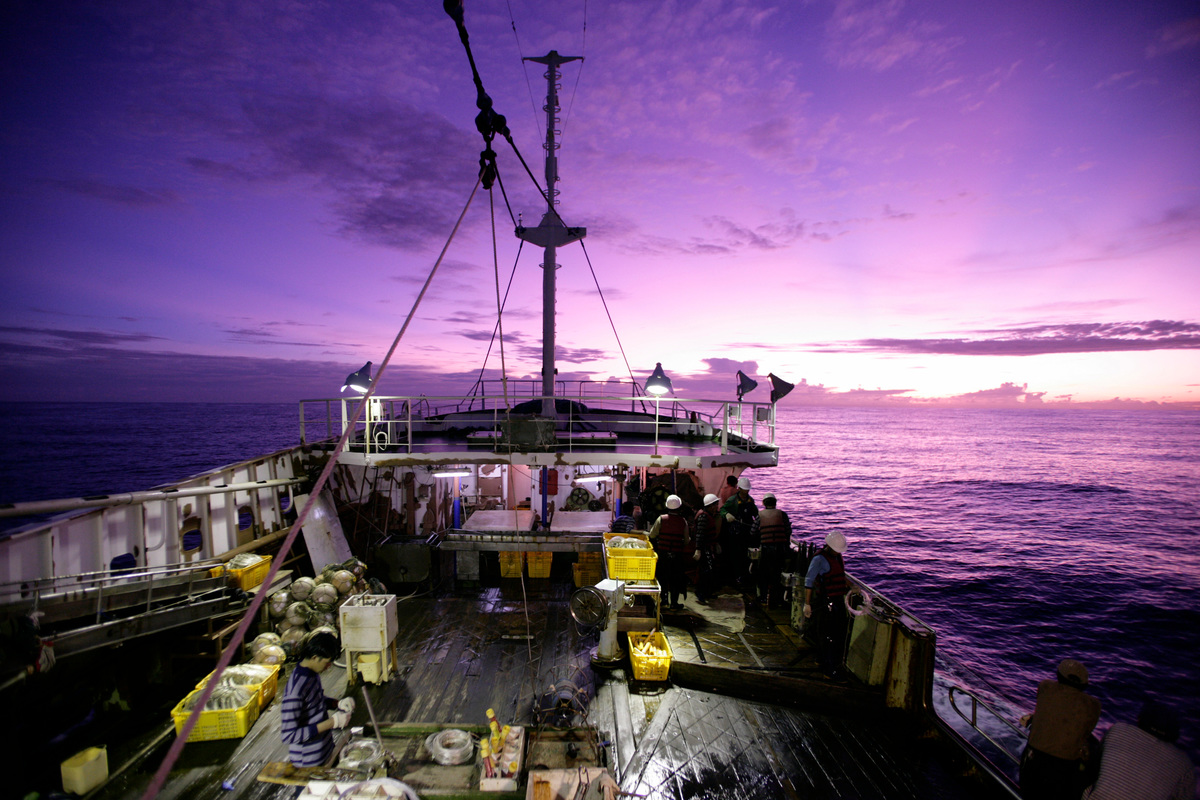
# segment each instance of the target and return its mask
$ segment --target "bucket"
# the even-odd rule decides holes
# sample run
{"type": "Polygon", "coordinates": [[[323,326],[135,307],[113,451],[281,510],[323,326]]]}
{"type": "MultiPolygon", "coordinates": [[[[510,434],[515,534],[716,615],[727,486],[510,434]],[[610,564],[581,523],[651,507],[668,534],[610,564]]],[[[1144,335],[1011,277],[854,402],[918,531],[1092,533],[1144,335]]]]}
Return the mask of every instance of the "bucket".
{"type": "Polygon", "coordinates": [[[380,656],[377,654],[362,654],[357,657],[357,667],[364,681],[378,684],[381,678],[380,663],[380,656]]]}
{"type": "Polygon", "coordinates": [[[106,780],[108,776],[107,751],[105,747],[89,747],[61,763],[61,772],[64,791],[80,795],[86,794],[106,780]]]}

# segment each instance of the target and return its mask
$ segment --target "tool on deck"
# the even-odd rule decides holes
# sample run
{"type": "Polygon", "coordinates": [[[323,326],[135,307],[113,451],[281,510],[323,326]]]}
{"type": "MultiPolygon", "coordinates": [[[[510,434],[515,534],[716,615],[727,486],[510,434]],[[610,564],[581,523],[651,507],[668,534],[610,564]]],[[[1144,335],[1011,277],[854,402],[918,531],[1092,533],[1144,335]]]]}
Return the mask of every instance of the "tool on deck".
{"type": "Polygon", "coordinates": [[[377,740],[381,748],[384,748],[382,737],[373,708],[368,695],[365,684],[362,688],[362,692],[366,706],[374,728],[377,740]]]}
{"type": "Polygon", "coordinates": [[[234,790],[236,782],[241,776],[246,771],[256,764],[261,764],[261,761],[251,761],[242,766],[233,776],[233,777],[223,781],[221,786],[224,791],[230,791],[234,790]]]}

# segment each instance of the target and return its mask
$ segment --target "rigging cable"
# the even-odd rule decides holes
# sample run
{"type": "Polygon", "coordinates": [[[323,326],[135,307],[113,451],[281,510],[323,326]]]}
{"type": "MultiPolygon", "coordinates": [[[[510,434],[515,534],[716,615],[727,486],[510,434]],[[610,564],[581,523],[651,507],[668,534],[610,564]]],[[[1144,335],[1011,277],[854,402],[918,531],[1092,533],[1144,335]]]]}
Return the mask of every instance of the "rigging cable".
{"type": "Polygon", "coordinates": [[[583,251],[585,258],[594,281],[603,306],[613,332],[624,362],[631,379],[636,388],[637,382],[634,376],[608,307],[585,246],[582,238],[579,242],[583,251]]]}
{"type": "MultiPolygon", "coordinates": [[[[264,581],[265,586],[271,586],[284,560],[336,466],[350,436],[356,431],[357,423],[375,392],[379,382],[415,314],[462,223],[482,182],[482,175],[477,180],[451,233],[430,272],[407,317],[380,366],[375,379],[355,407],[351,424],[346,425],[334,449],[330,454],[303,507],[280,548],[278,558],[273,560],[264,581]]],[[[162,789],[171,770],[178,758],[217,682],[213,680],[206,683],[199,699],[144,793],[143,800],[154,800],[162,789]]],[[[218,660],[214,673],[218,679],[230,663],[234,653],[240,646],[251,623],[256,620],[267,595],[266,591],[255,593],[253,600],[218,660]]]]}

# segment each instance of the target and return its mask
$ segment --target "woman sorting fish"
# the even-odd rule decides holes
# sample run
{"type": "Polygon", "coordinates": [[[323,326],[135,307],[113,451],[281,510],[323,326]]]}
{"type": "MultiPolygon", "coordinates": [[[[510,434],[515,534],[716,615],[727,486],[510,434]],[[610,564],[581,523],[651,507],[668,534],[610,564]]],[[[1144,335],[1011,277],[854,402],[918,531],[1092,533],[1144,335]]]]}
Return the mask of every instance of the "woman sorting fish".
{"type": "Polygon", "coordinates": [[[320,676],[330,665],[341,651],[339,640],[332,633],[320,632],[314,634],[301,646],[299,663],[290,676],[283,695],[281,711],[281,734],[283,742],[289,746],[289,761],[299,767],[324,765],[330,758],[334,749],[333,730],[347,727],[355,706],[353,698],[347,697],[339,701],[325,696],[320,676]]]}

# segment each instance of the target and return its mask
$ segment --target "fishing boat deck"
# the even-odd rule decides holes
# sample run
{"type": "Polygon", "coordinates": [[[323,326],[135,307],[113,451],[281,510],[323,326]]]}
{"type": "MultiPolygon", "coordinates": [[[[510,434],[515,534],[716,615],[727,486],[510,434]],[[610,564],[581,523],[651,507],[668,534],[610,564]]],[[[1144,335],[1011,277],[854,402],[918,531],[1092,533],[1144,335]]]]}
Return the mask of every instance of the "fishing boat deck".
{"type": "MultiPolygon", "coordinates": [[[[608,761],[623,790],[647,798],[873,797],[878,798],[979,797],[979,787],[943,768],[907,723],[874,704],[874,691],[849,678],[834,682],[820,674],[806,645],[788,628],[783,614],[745,606],[739,594],[724,594],[703,607],[691,600],[683,611],[664,615],[663,628],[674,653],[671,682],[635,681],[624,668],[592,669],[597,632],[581,630],[568,613],[569,586],[542,580],[505,580],[502,586],[442,596],[400,597],[399,674],[388,683],[366,687],[378,723],[421,723],[469,726],[485,723],[484,710],[493,707],[501,721],[532,726],[534,701],[557,681],[571,681],[587,698],[587,722],[599,730],[608,761]]],[[[245,739],[189,744],[159,798],[279,798],[292,796],[296,788],[253,780],[259,764],[287,759],[279,734],[279,701],[270,705],[245,739]],[[245,764],[252,765],[229,792],[220,787],[245,764]]],[[[116,777],[95,798],[140,798],[162,753],[116,777]]],[[[346,691],[346,671],[334,667],[323,675],[328,695],[337,697],[346,691]]],[[[359,686],[353,689],[360,701],[351,724],[371,726],[359,686]]]]}

